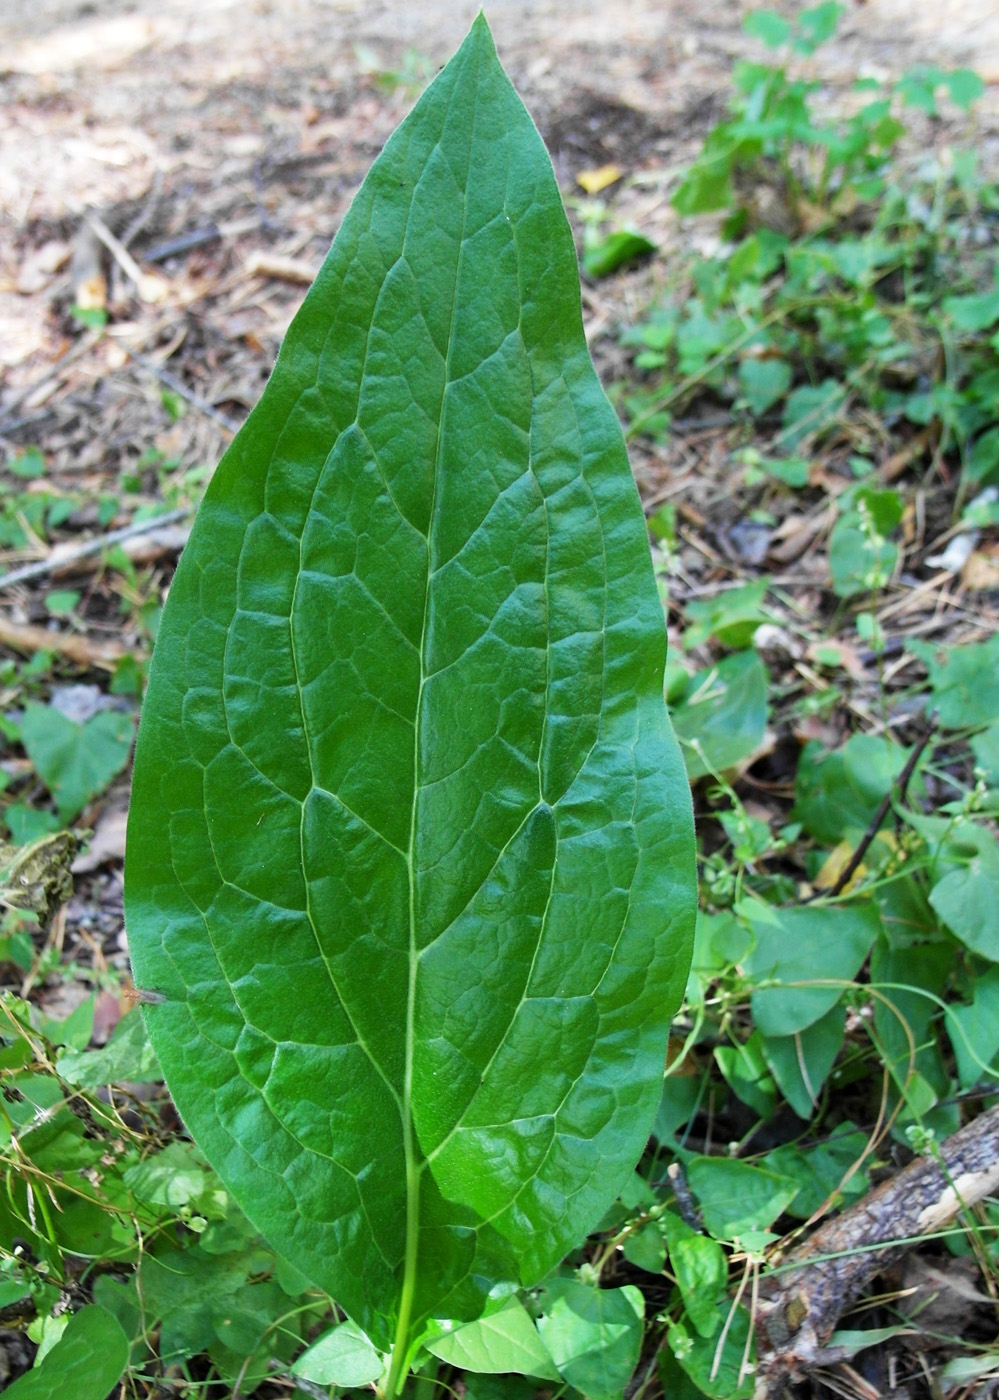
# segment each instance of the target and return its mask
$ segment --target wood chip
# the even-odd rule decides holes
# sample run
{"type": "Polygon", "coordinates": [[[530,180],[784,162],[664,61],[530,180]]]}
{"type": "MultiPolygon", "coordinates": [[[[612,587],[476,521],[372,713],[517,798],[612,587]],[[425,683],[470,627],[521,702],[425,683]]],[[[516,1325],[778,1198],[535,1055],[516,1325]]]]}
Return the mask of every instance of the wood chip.
{"type": "Polygon", "coordinates": [[[300,285],[311,285],[317,274],[318,269],[297,259],[259,252],[251,255],[246,262],[245,269],[248,276],[280,280],[300,285]]]}

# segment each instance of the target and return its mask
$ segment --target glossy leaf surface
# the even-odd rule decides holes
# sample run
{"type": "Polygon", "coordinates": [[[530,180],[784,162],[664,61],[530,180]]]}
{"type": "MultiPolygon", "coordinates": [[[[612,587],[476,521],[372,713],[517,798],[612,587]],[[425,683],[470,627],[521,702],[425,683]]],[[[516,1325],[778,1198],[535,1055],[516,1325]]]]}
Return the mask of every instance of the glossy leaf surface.
{"type": "Polygon", "coordinates": [[[661,699],[665,636],[641,512],[619,429],[583,342],[575,252],[547,154],[480,21],[373,165],[285,342],[269,386],[209,487],[163,615],[138,744],[127,856],[127,918],[137,984],[163,996],[145,1011],[152,1044],[187,1126],[253,1223],[335,1298],[381,1349],[408,1349],[427,1318],[474,1319],[493,1280],[535,1283],[597,1222],[641,1153],[660,1094],[667,1025],[686,978],[695,885],[689,796],[661,699]]]}

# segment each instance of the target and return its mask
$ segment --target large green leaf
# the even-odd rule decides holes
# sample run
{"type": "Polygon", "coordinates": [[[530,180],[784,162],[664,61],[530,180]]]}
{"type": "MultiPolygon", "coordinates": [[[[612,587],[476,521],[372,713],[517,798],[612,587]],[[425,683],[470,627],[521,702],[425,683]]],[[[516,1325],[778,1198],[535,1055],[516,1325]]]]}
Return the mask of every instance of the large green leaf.
{"type": "Polygon", "coordinates": [[[159,632],[136,758],[127,858],[127,918],[137,984],[162,995],[145,1010],[152,1044],[189,1130],[254,1224],[345,1307],[378,1348],[405,1355],[431,1316],[467,1322],[481,1313],[492,1280],[536,1283],[601,1218],[641,1152],[659,1099],[668,1019],[681,995],[689,958],[694,879],[689,796],[662,702],[665,636],[641,512],[618,426],[585,350],[574,248],[547,155],[480,21],[372,167],[286,340],[266,392],[215,474],[178,571],[159,632]]]}
{"type": "Polygon", "coordinates": [[[83,1400],[104,1400],[120,1378],[128,1362],[129,1343],[118,1321],[103,1307],[91,1305],[81,1309],[71,1317],[60,1339],[36,1367],[11,1384],[5,1391],[9,1400],[83,1400]]]}

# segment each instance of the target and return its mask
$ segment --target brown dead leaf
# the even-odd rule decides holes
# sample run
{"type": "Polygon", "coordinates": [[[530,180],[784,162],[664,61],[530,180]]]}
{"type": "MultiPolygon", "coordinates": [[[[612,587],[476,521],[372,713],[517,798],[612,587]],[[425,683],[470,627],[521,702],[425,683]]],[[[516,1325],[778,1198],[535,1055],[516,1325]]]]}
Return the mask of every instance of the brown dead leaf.
{"type": "Polygon", "coordinates": [[[89,841],[86,850],[74,859],[71,869],[74,874],[88,873],[111,861],[124,859],[127,818],[127,808],[112,808],[103,812],[89,841]]]}
{"type": "Polygon", "coordinates": [[[939,429],[932,426],[921,431],[904,447],[887,458],[878,472],[882,480],[887,483],[892,482],[906,470],[910,464],[919,459],[932,445],[934,439],[939,433],[939,429]]]}
{"type": "Polygon", "coordinates": [[[813,664],[828,667],[840,667],[855,679],[862,680],[866,678],[867,672],[855,648],[848,643],[838,640],[830,639],[811,643],[806,650],[804,658],[813,664]]]}
{"type": "MultiPolygon", "coordinates": [[[[813,889],[817,891],[834,889],[854,855],[854,846],[845,840],[838,843],[829,854],[812,882],[813,889]]],[[[849,893],[853,888],[867,873],[867,866],[861,862],[850,879],[842,888],[842,893],[849,893]]]]}
{"type": "Polygon", "coordinates": [[[68,263],[72,254],[72,249],[70,243],[60,240],[49,240],[25,258],[17,272],[16,291],[22,295],[31,295],[43,290],[57,273],[68,263]]]}
{"type": "Polygon", "coordinates": [[[978,592],[990,590],[999,590],[999,551],[994,547],[989,550],[975,551],[970,555],[961,572],[962,583],[972,592],[978,592]]]}
{"type": "Polygon", "coordinates": [[[122,1018],[124,1009],[121,1000],[108,991],[103,991],[98,994],[95,1004],[93,1033],[92,1040],[95,1045],[100,1046],[106,1044],[115,1028],[122,1018]]]}
{"type": "Polygon", "coordinates": [[[793,734],[798,743],[802,745],[813,741],[818,742],[826,751],[832,751],[840,747],[844,739],[843,719],[839,716],[830,718],[812,714],[805,714],[793,723],[793,734]]]}
{"type": "Polygon", "coordinates": [[[835,522],[835,508],[831,507],[826,511],[817,516],[794,515],[787,517],[774,534],[769,551],[770,558],[779,563],[785,564],[794,562],[809,548],[813,541],[835,522]]]}
{"type": "Polygon", "coordinates": [[[981,1275],[977,1263],[968,1257],[947,1259],[946,1268],[939,1268],[919,1254],[909,1255],[902,1265],[902,1295],[896,1305],[900,1313],[917,1321],[921,1334],[932,1332],[947,1334],[966,1327],[969,1315],[977,1307],[995,1308],[994,1300],[975,1286],[981,1275]]]}

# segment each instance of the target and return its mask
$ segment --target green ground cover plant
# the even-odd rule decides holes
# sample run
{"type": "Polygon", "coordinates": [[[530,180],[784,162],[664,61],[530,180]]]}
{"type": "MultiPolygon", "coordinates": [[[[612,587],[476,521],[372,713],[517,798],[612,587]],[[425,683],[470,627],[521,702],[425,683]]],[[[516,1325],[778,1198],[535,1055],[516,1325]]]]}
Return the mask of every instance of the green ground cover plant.
{"type": "MultiPolygon", "coordinates": [[[[57,649],[0,664],[4,844],[0,845],[0,1322],[25,1330],[38,1355],[9,1393],[223,1396],[462,1393],[471,1400],[748,1398],[757,1384],[757,1292],[805,1222],[843,1210],[910,1155],[927,1153],[995,1096],[999,1065],[999,721],[994,591],[964,592],[947,628],[909,604],[948,570],[927,561],[961,537],[991,558],[998,522],[996,189],[961,146],[976,76],[928,69],[831,99],[802,65],[834,33],[841,7],[821,4],[792,20],[759,10],[746,22],[763,58],[737,68],[732,110],[672,191],[683,228],[711,229],[716,256],[674,251],[636,273],[585,263],[603,289],[634,275],[649,304],[619,327],[629,371],[612,392],[636,449],[664,450],[690,423],[722,420],[724,517],[778,540],[786,522],[816,526],[796,567],[708,550],[682,511],[693,479],[649,506],[655,578],[619,442],[578,330],[576,268],[544,149],[479,29],[378,162],[288,340],[270,388],[216,476],[161,621],[161,584],[116,551],[104,563],[117,617],[140,639],[83,708],[57,649]],[[57,930],[97,798],[119,778],[143,700],[129,864],[129,920],[140,1001],[99,1045],[96,1027],[121,973],[68,959],[57,930]],[[663,605],[672,631],[663,684],[696,806],[700,896],[691,965],[663,1064],[667,1014],[682,994],[686,797],[659,708],[663,605]],[[645,902],[607,969],[605,1019],[585,1026],[586,938],[607,945],[628,883],[645,902]],[[558,984],[512,1065],[490,1055],[517,1022],[522,989],[549,959],[558,984]],[[468,223],[433,230],[443,187],[460,189],[470,161],[484,178],[468,223]],[[485,471],[478,411],[501,402],[504,477],[485,471]],[[585,459],[584,494],[530,425],[538,417],[585,459]],[[440,772],[413,761],[419,718],[447,735],[440,772]],[[912,123],[951,122],[952,147],[912,157],[912,123]],[[565,1094],[563,1053],[581,1075],[549,1138],[538,1128],[565,1094]],[[676,914],[654,983],[643,980],[664,911],[676,914]],[[66,982],[86,991],[68,1014],[38,996],[66,982]],[[348,1091],[325,1087],[315,1065],[337,1054],[348,1091]],[[565,899],[563,934],[539,915],[552,888],[565,899]],[[432,521],[415,466],[435,462],[432,521]],[[327,947],[310,930],[321,911],[335,930],[327,947]],[[337,851],[336,876],[324,875],[315,851],[337,851]],[[468,121],[475,84],[491,99],[468,121]],[[343,995],[331,1018],[330,967],[343,995]]],[[[997,1369],[989,1308],[961,1294],[959,1315],[888,1284],[833,1336],[835,1355],[858,1367],[885,1356],[916,1394],[959,1395],[997,1369]]],[[[921,1258],[986,1298],[999,1278],[998,1209],[987,1201],[921,1245],[921,1258]]],[[[60,531],[59,504],[40,448],[14,457],[6,530],[60,531]]],[[[154,453],[136,475],[174,508],[208,473],[154,453]]],[[[43,585],[52,622],[81,631],[94,604],[84,588],[43,585]]]]}

